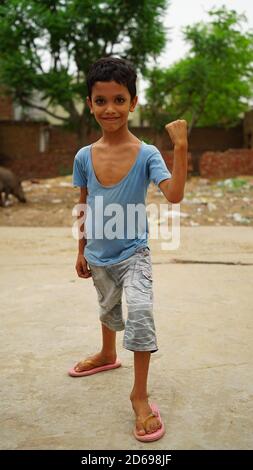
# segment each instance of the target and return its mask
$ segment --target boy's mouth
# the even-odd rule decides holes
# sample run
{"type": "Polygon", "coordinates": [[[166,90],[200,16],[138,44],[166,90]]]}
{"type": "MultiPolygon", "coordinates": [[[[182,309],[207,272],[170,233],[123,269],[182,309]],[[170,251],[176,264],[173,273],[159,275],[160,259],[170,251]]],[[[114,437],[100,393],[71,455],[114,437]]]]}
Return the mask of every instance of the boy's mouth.
{"type": "Polygon", "coordinates": [[[117,117],[115,118],[103,118],[103,120],[112,121],[117,120],[115,119],[120,119],[117,117]]]}

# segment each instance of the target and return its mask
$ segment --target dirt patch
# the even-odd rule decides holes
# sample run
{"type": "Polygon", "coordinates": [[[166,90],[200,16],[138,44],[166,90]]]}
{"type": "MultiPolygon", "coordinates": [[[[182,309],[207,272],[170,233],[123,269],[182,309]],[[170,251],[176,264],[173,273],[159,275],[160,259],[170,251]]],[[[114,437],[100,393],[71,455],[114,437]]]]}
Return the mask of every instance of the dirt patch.
{"type": "MultiPolygon", "coordinates": [[[[198,225],[253,226],[253,176],[241,176],[222,180],[210,180],[199,177],[191,177],[186,183],[184,200],[180,203],[180,222],[182,226],[194,226],[198,225]]],[[[76,218],[72,216],[72,209],[79,199],[79,188],[72,188],[72,175],[48,179],[27,180],[22,183],[27,199],[27,204],[20,204],[14,197],[10,196],[8,206],[0,209],[0,226],[33,226],[62,227],[71,226],[76,218]]],[[[166,204],[167,201],[157,186],[151,184],[148,189],[146,203],[166,204]]],[[[167,210],[171,210],[172,206],[169,202],[167,210]]]]}

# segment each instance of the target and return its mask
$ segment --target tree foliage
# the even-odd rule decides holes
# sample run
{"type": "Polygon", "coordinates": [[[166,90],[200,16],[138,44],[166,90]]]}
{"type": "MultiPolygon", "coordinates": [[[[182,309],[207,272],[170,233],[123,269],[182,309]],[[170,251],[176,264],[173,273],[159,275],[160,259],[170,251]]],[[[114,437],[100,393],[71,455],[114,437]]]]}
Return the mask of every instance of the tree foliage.
{"type": "Polygon", "coordinates": [[[90,65],[99,58],[112,55],[126,58],[133,62],[138,72],[146,74],[148,57],[156,57],[165,47],[166,40],[162,17],[167,7],[167,0],[103,0],[7,0],[0,3],[0,85],[4,85],[20,105],[41,109],[59,119],[59,122],[77,131],[81,140],[85,132],[95,124],[86,105],[80,113],[76,106],[78,102],[84,103],[87,92],[85,80],[90,65]],[[49,111],[48,107],[36,104],[32,99],[34,93],[38,92],[52,106],[60,106],[67,112],[67,118],[49,111]]]}
{"type": "Polygon", "coordinates": [[[230,11],[223,7],[208,12],[210,16],[210,22],[205,24],[201,22],[184,28],[184,36],[190,47],[187,57],[180,60],[167,69],[154,68],[146,75],[151,84],[146,91],[147,101],[147,106],[144,117],[148,118],[157,131],[161,131],[168,120],[185,119],[189,122],[189,133],[193,126],[219,126],[230,127],[238,123],[243,112],[249,108],[249,102],[252,97],[253,82],[252,78],[253,66],[253,35],[251,31],[244,33],[241,28],[246,19],[245,15],[238,15],[234,10],[230,11]]]}

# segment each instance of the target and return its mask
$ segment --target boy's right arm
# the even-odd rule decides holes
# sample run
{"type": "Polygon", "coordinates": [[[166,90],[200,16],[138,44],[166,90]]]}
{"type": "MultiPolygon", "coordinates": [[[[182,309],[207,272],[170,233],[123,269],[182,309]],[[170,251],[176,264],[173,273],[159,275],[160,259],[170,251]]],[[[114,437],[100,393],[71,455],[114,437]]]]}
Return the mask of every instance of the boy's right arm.
{"type": "MultiPolygon", "coordinates": [[[[79,228],[81,237],[80,235],[78,242],[78,254],[75,268],[79,277],[83,278],[87,278],[91,277],[91,272],[87,265],[87,262],[84,256],[84,249],[87,242],[87,240],[84,236],[84,223],[79,228]]],[[[79,204],[86,204],[87,192],[87,188],[85,187],[80,187],[80,193],[79,204]]],[[[82,211],[78,217],[77,216],[78,219],[84,216],[84,212],[82,211]]],[[[85,222],[85,217],[84,220],[85,222]]]]}

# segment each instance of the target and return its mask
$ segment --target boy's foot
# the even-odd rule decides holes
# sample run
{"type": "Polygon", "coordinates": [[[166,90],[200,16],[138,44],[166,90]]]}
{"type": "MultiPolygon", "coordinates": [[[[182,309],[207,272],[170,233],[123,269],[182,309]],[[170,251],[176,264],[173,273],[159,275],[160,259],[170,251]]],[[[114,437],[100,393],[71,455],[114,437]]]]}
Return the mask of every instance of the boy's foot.
{"type": "Polygon", "coordinates": [[[113,364],[115,363],[117,357],[114,355],[106,357],[100,352],[100,353],[90,356],[83,360],[77,363],[74,368],[75,372],[81,372],[90,370],[95,368],[96,367],[100,367],[104,365],[113,364]]]}
{"type": "Polygon", "coordinates": [[[152,410],[148,402],[148,398],[138,399],[131,395],[130,397],[132,404],[133,409],[136,415],[136,433],[141,436],[146,434],[150,434],[156,431],[162,427],[161,423],[157,417],[151,417],[152,413],[152,410]],[[146,419],[149,415],[150,417],[146,419]]]}

